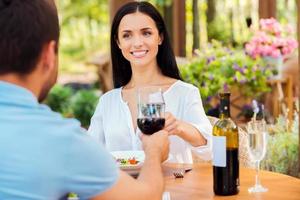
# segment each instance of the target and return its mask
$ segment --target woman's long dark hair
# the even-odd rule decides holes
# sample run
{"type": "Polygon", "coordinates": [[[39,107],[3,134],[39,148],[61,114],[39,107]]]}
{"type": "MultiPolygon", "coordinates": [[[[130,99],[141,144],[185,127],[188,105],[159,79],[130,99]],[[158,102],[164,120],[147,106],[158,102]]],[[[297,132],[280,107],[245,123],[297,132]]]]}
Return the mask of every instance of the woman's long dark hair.
{"type": "Polygon", "coordinates": [[[130,2],[121,7],[117,12],[113,20],[111,30],[111,54],[113,73],[113,77],[114,87],[117,88],[126,85],[130,81],[132,74],[131,66],[129,61],[124,58],[121,51],[118,46],[117,42],[118,36],[118,30],[120,22],[125,15],[137,12],[140,12],[147,15],[153,19],[156,24],[159,33],[163,39],[162,43],[159,47],[157,57],[157,62],[160,69],[163,75],[173,78],[181,80],[180,74],[170,42],[170,41],[163,18],[153,5],[147,2],[130,2]]]}

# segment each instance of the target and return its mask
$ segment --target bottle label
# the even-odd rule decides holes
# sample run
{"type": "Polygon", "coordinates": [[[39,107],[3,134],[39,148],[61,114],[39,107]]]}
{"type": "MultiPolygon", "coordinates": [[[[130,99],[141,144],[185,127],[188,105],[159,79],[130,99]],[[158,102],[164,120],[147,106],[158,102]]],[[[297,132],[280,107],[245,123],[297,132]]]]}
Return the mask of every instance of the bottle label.
{"type": "Polygon", "coordinates": [[[213,136],[213,166],[220,167],[226,167],[226,137],[224,136],[213,136]]]}

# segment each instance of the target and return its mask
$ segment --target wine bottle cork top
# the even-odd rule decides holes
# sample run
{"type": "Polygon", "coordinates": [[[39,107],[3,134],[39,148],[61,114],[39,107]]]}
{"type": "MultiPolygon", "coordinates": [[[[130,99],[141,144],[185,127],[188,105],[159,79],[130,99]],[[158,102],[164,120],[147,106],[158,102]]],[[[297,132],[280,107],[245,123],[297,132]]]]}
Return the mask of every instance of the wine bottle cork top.
{"type": "Polygon", "coordinates": [[[224,92],[219,94],[220,98],[230,97],[230,92],[224,92]]]}

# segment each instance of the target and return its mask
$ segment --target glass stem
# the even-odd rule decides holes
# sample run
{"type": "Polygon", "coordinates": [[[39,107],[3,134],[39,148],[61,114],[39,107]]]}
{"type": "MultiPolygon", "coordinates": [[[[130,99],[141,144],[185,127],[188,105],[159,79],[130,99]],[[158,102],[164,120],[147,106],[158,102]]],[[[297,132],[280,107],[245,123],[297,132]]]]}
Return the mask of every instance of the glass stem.
{"type": "Polygon", "coordinates": [[[256,161],[255,164],[256,171],[255,182],[255,186],[256,186],[260,185],[259,174],[260,161],[256,161]]]}

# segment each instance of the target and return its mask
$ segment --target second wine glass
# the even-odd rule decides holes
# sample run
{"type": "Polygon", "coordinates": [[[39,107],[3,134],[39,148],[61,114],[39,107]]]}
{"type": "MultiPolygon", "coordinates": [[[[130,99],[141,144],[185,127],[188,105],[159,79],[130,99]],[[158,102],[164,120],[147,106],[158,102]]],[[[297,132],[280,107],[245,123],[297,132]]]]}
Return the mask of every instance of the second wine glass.
{"type": "Polygon", "coordinates": [[[143,87],[139,88],[137,93],[138,103],[138,113],[137,124],[142,133],[149,135],[150,135],[164,128],[165,122],[165,104],[163,96],[162,89],[159,87],[153,86],[149,86],[147,87],[143,87]]]}
{"type": "Polygon", "coordinates": [[[248,138],[248,146],[250,157],[253,162],[255,162],[256,173],[255,180],[255,185],[247,190],[251,193],[265,192],[269,190],[268,189],[262,186],[260,182],[259,176],[259,172],[260,162],[264,157],[266,153],[267,143],[267,135],[268,135],[265,121],[263,120],[253,120],[249,122],[248,122],[247,126],[248,138]]]}

